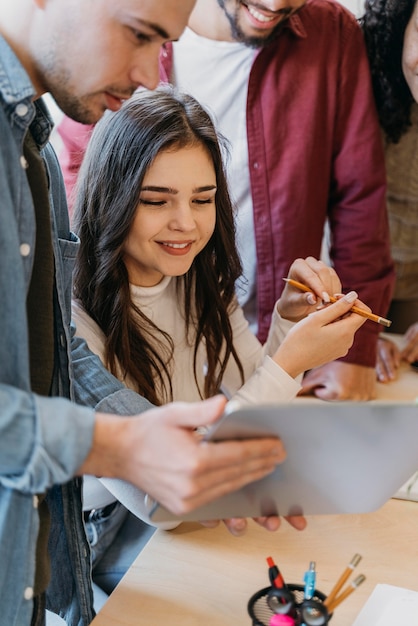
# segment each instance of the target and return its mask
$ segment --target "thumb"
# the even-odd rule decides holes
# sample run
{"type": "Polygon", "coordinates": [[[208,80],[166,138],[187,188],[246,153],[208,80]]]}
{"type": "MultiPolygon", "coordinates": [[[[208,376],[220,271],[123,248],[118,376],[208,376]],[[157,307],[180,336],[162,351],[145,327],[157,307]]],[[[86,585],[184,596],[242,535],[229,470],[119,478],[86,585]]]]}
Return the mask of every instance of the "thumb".
{"type": "MultiPolygon", "coordinates": [[[[223,395],[218,395],[208,399],[198,402],[189,403],[183,402],[179,402],[171,404],[171,421],[173,425],[189,428],[195,428],[201,426],[209,425],[217,421],[223,414],[227,400],[223,395]]],[[[168,409],[166,404],[165,409],[168,409]]]]}
{"type": "Polygon", "coordinates": [[[358,298],[358,294],[354,291],[349,292],[337,300],[332,304],[320,310],[319,313],[320,313],[325,325],[330,323],[341,317],[350,311],[354,303],[358,298]]]}

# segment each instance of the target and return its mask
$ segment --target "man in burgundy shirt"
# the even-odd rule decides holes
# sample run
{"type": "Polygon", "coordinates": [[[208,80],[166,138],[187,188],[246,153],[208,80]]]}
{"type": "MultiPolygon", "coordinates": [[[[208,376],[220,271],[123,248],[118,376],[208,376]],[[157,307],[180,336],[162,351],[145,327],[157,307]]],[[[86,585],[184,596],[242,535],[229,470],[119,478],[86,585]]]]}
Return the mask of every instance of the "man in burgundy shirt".
{"type": "MultiPolygon", "coordinates": [[[[389,305],[394,279],[386,212],[384,156],[370,82],[368,63],[361,32],[354,17],[334,0],[266,0],[244,3],[240,0],[198,0],[187,29],[179,42],[167,46],[161,57],[161,76],[192,94],[213,113],[217,125],[231,142],[231,159],[227,164],[232,194],[237,204],[237,236],[244,267],[244,282],[238,289],[238,296],[249,320],[258,331],[259,338],[264,341],[275,302],[280,295],[289,266],[296,257],[320,256],[325,225],[328,220],[330,241],[329,256],[343,283],[344,292],[354,289],[373,310],[384,316],[389,305]]],[[[375,396],[375,365],[378,325],[368,321],[357,334],[353,347],[345,358],[306,373],[303,390],[325,399],[369,400],[375,396]]],[[[60,130],[67,150],[63,163],[68,175],[68,162],[74,171],[78,168],[77,157],[83,153],[83,132],[64,120],[60,130]]]]}

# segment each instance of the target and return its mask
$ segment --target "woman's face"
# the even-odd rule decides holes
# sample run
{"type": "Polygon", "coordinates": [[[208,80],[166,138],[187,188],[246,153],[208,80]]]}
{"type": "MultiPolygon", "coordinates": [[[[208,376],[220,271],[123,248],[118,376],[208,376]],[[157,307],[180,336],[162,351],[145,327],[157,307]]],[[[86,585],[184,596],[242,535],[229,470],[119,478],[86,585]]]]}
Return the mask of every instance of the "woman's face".
{"type": "Polygon", "coordinates": [[[414,100],[418,102],[418,2],[416,2],[413,12],[405,31],[403,47],[402,62],[402,67],[405,78],[414,99],[414,100]]]}
{"type": "Polygon", "coordinates": [[[194,259],[208,243],[214,231],[216,220],[215,196],[216,192],[216,174],[211,156],[201,144],[189,147],[160,152],[145,175],[141,189],[138,206],[130,231],[124,246],[124,261],[127,268],[130,283],[140,286],[152,286],[158,284],[164,276],[179,276],[185,274],[190,268],[194,259]]]}

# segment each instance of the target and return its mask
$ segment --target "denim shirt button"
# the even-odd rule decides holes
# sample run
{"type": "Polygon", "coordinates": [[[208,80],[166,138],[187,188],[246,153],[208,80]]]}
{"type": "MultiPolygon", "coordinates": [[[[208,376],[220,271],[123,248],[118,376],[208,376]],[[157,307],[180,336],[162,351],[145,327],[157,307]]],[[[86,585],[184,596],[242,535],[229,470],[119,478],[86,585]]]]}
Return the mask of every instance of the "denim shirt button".
{"type": "Polygon", "coordinates": [[[18,116],[20,117],[24,117],[27,115],[28,111],[29,110],[27,105],[23,103],[19,103],[16,107],[15,111],[18,116]]]}
{"type": "Polygon", "coordinates": [[[28,163],[25,157],[22,155],[20,158],[20,162],[21,166],[23,169],[27,169],[28,167],[28,163]]]}
{"type": "Polygon", "coordinates": [[[23,257],[27,257],[30,253],[31,249],[29,244],[27,243],[22,243],[20,246],[20,252],[23,257]]]}
{"type": "Polygon", "coordinates": [[[34,591],[32,587],[26,587],[24,591],[24,597],[26,600],[30,600],[32,599],[34,595],[34,591]]]}

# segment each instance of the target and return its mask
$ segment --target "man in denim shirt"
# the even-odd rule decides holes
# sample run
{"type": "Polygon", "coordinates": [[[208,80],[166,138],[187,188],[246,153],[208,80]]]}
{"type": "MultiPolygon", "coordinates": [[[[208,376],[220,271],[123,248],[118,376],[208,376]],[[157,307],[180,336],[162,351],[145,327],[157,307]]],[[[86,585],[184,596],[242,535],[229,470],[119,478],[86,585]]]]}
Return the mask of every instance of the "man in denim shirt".
{"type": "Polygon", "coordinates": [[[200,446],[193,435],[193,428],[216,421],[225,403],[219,398],[192,405],[175,404],[151,410],[145,399],[126,389],[104,369],[81,340],[74,339],[69,320],[72,264],[78,240],[69,230],[67,207],[59,167],[48,141],[51,120],[39,97],[49,90],[66,113],[81,122],[95,123],[107,107],[116,110],[140,83],[153,89],[158,81],[158,54],[161,44],[181,34],[194,0],[2,0],[0,7],[0,317],[2,325],[0,351],[0,622],[8,626],[43,625],[46,605],[73,626],[87,625],[93,618],[89,553],[82,522],[79,478],[83,473],[118,477],[132,482],[179,514],[267,474],[284,456],[279,441],[271,439],[200,446]]]}

